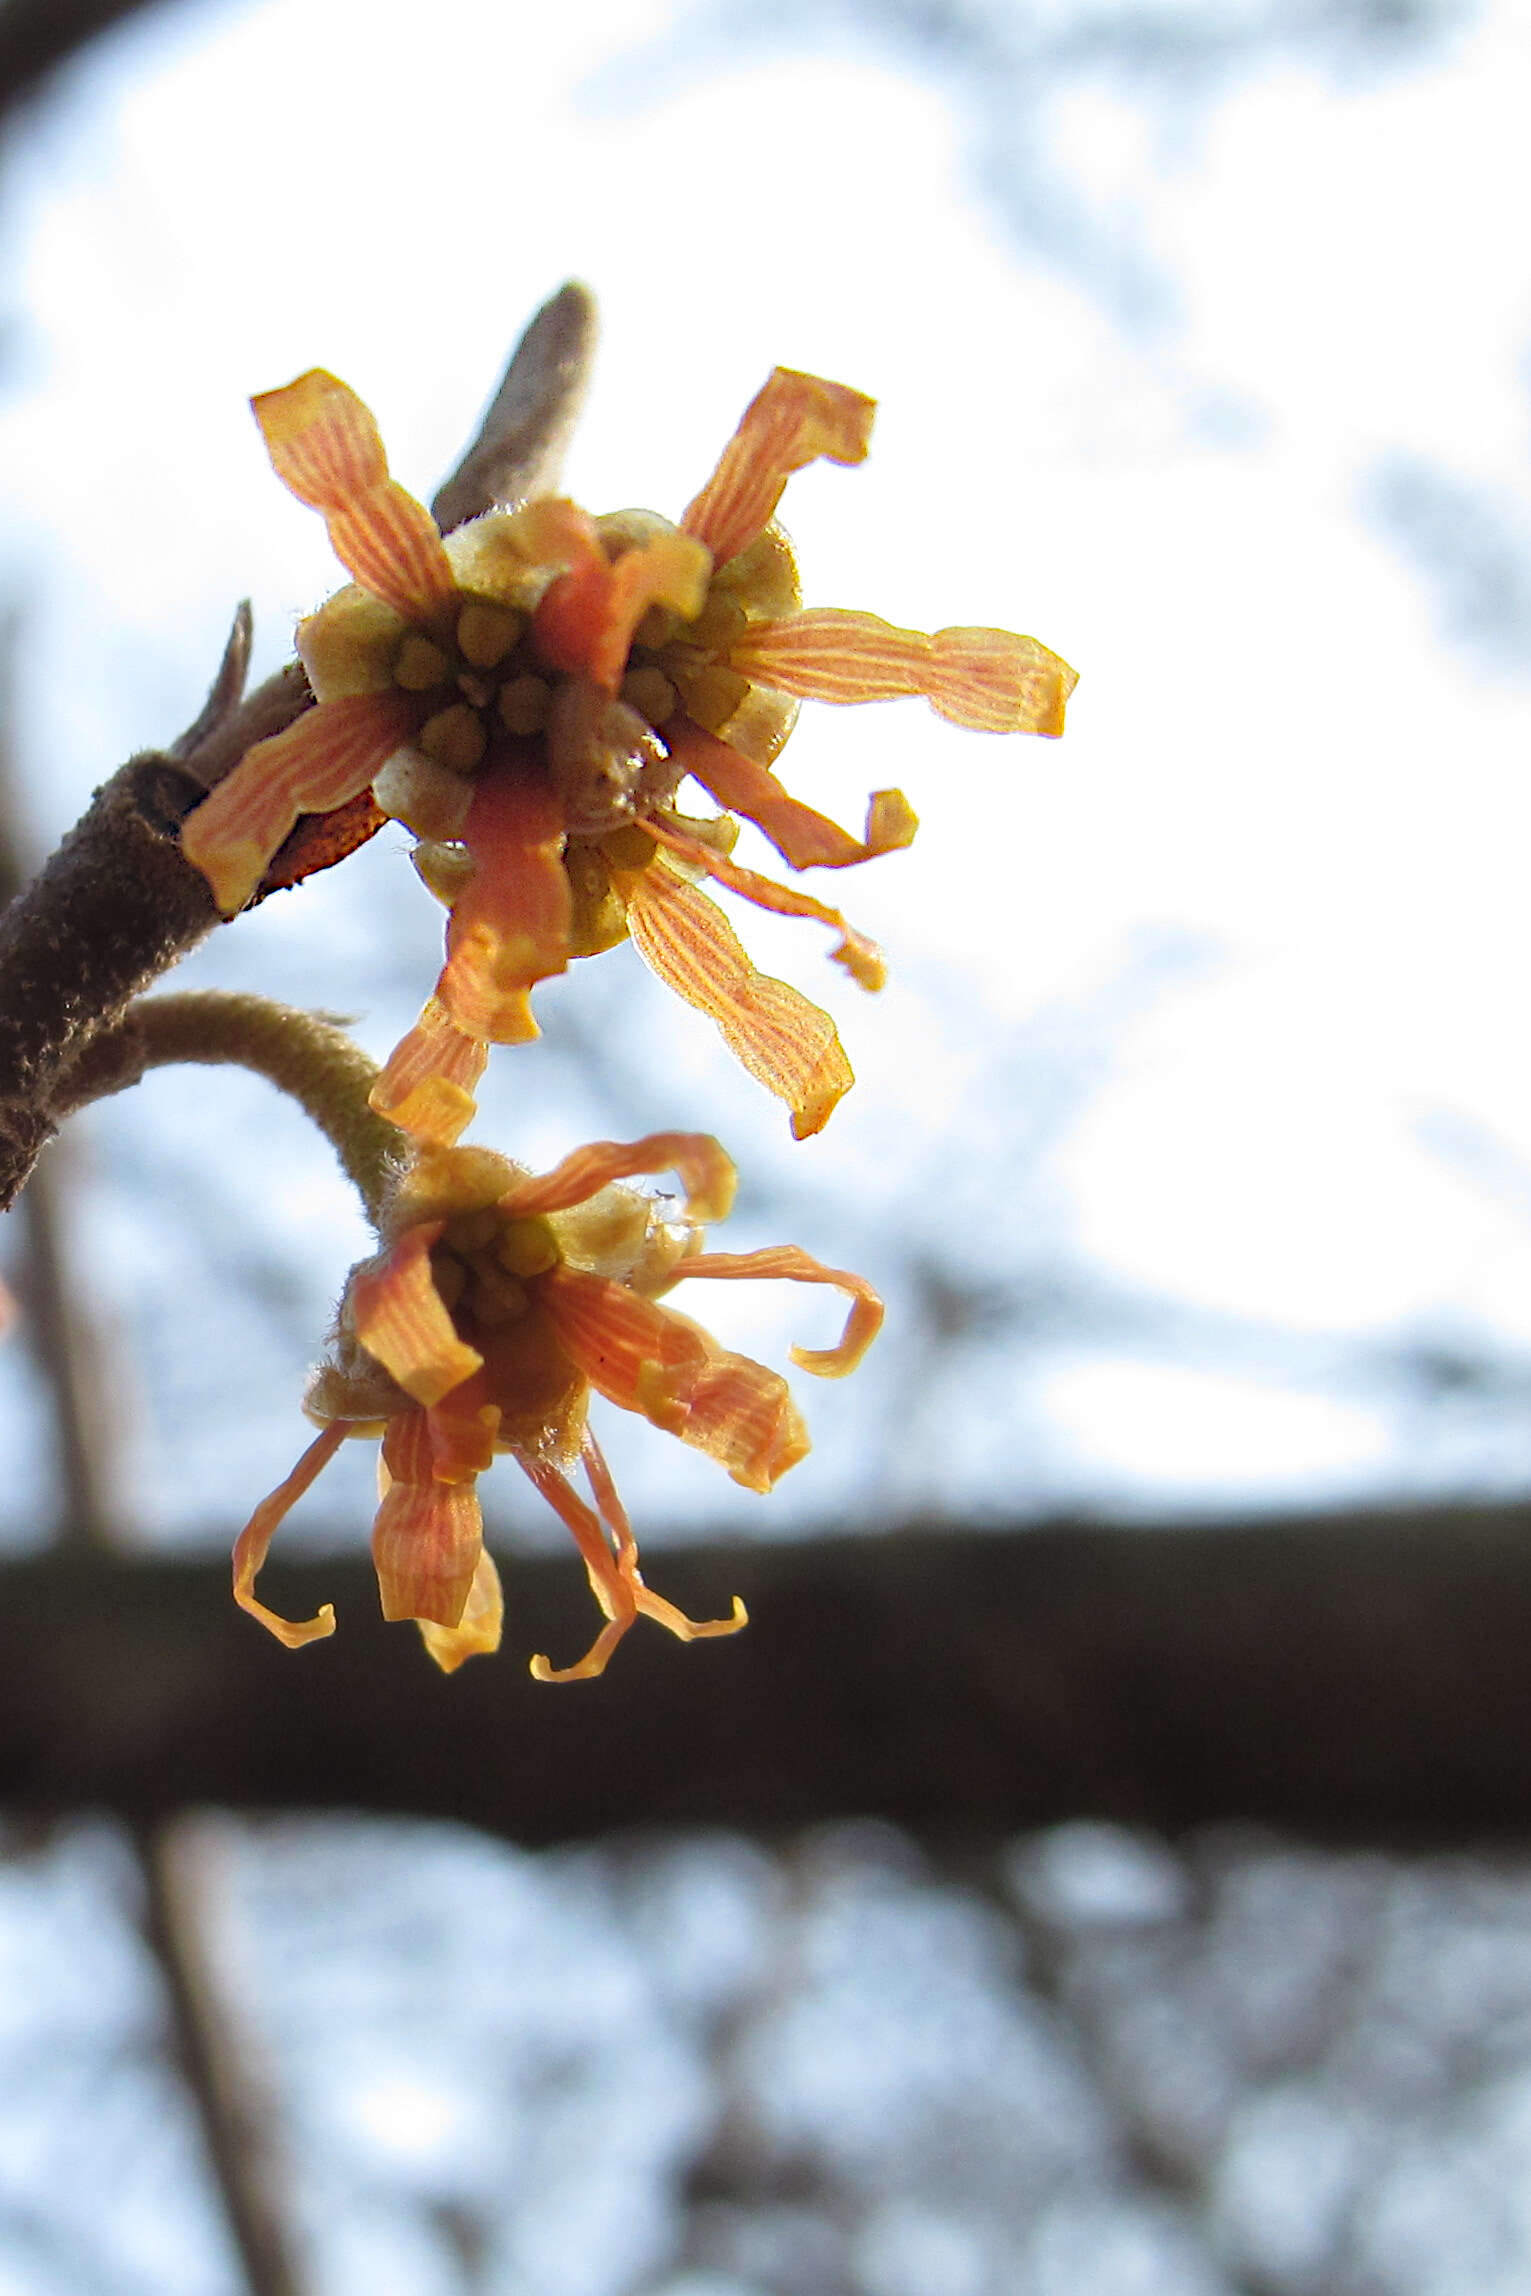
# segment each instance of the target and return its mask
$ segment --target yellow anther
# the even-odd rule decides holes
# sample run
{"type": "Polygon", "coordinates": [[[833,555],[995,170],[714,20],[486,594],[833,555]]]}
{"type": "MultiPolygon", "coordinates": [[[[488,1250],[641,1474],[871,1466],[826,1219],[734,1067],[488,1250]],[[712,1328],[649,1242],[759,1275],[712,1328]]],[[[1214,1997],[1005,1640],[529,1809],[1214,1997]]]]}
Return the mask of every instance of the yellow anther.
{"type": "Polygon", "coordinates": [[[600,851],[614,867],[631,870],[645,868],[651,860],[656,849],[656,841],[637,824],[628,824],[600,840],[600,851]]]}
{"type": "Polygon", "coordinates": [[[516,1277],[529,1278],[544,1272],[559,1262],[561,1255],[548,1222],[539,1216],[510,1220],[502,1229],[495,1245],[495,1256],[504,1268],[516,1277]]]}
{"type": "Polygon", "coordinates": [[[619,697],[655,727],[663,725],[676,709],[678,700],[675,685],[655,666],[646,666],[630,671],[621,682],[619,697]]]}
{"type": "Polygon", "coordinates": [[[749,693],[749,682],[738,673],[717,662],[699,670],[679,672],[677,680],[689,715],[707,731],[717,733],[734,714],[749,693]]]}
{"type": "Polygon", "coordinates": [[[680,617],[669,608],[656,604],[647,609],[637,626],[633,643],[647,650],[657,651],[672,642],[682,627],[680,617]]]}
{"type": "Polygon", "coordinates": [[[467,662],[477,668],[489,668],[503,659],[517,642],[525,625],[525,617],[514,608],[493,601],[471,600],[461,609],[456,628],[457,646],[467,662]]]}
{"type": "Polygon", "coordinates": [[[723,649],[744,633],[747,623],[745,612],[737,602],[714,589],[709,595],[700,615],[676,633],[688,644],[713,650],[723,649]]]}
{"type": "Polygon", "coordinates": [[[541,731],[546,723],[551,699],[549,686],[545,680],[531,675],[525,675],[508,681],[501,689],[498,701],[498,710],[502,723],[511,734],[531,735],[541,731]]]}
{"type": "Polygon", "coordinates": [[[411,692],[425,692],[445,680],[449,669],[448,659],[441,649],[430,640],[412,632],[403,641],[394,662],[394,678],[398,685],[411,692]]]}
{"type": "Polygon", "coordinates": [[[446,1224],[445,1239],[452,1250],[466,1257],[480,1251],[498,1237],[502,1224],[501,1217],[492,1206],[455,1215],[446,1224]]]}
{"type": "Polygon", "coordinates": [[[528,1298],[524,1285],[513,1274],[501,1269],[491,1260],[483,1258],[475,1264],[468,1300],[470,1311],[480,1324],[493,1327],[517,1320],[527,1312],[528,1298]]]}
{"type": "Polygon", "coordinates": [[[463,774],[472,774],[482,761],[487,743],[486,733],[477,715],[464,703],[456,703],[434,714],[422,728],[417,738],[417,746],[437,763],[463,774]]]}

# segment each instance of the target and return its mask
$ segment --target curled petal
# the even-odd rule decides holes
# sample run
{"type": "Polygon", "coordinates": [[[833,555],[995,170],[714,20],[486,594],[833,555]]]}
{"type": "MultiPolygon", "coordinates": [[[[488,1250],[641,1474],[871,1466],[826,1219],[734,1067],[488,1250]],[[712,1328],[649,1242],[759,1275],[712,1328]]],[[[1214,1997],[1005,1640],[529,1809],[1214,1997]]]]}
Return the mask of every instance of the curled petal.
{"type": "Polygon", "coordinates": [[[805,1425],[782,1375],[742,1355],[719,1349],[704,1375],[691,1390],[681,1439],[724,1465],[731,1478],[745,1488],[763,1494],[772,1490],[783,1474],[805,1457],[812,1446],[805,1425]]]}
{"type": "Polygon", "coordinates": [[[821,456],[846,466],[862,462],[867,452],[876,402],[847,387],[796,371],[777,367],[746,410],[711,477],[683,515],[682,529],[702,541],[720,566],[753,542],[773,517],[789,475],[821,456]]]}
{"type": "Polygon", "coordinates": [[[587,1435],[584,1459],[597,1502],[618,1543],[613,1555],[601,1520],[555,1467],[523,1455],[520,1462],[528,1476],[571,1532],[584,1562],[591,1588],[607,1622],[584,1658],[568,1668],[554,1669],[544,1655],[535,1656],[529,1664],[533,1678],[547,1683],[597,1678],[637,1616],[647,1616],[685,1642],[731,1634],[748,1624],[744,1605],[736,1597],[727,1620],[695,1622],[646,1587],[639,1572],[636,1542],[599,1449],[587,1435]]]}
{"type": "Polygon", "coordinates": [[[304,1452],[287,1479],[260,1504],[233,1546],[233,1599],[290,1650],[330,1635],[336,1630],[334,1606],[325,1603],[311,1620],[300,1622],[287,1621],[261,1603],[254,1594],[254,1582],[265,1561],[273,1535],[289,1511],[308,1490],[345,1438],[345,1425],[338,1423],[326,1427],[304,1452]]]}
{"type": "Polygon", "coordinates": [[[414,1617],[451,1630],[459,1626],[475,1582],[482,1545],[481,1514],[474,1483],[442,1482],[433,1473],[433,1446],[427,1413],[405,1412],[391,1419],[384,1439],[383,1460],[389,1479],[374,1522],[372,1548],[384,1619],[392,1621],[414,1617]]]}
{"type": "Polygon", "coordinates": [[[301,814],[331,813],[366,790],[389,756],[408,738],[419,712],[405,697],[379,694],[349,697],[314,706],[280,734],[254,745],[186,820],[181,832],[182,850],[207,878],[222,912],[231,916],[250,898],[301,814]]]}
{"type": "Polygon", "coordinates": [[[808,1439],[783,1378],[766,1368],[723,1349],[687,1319],[609,1279],[560,1264],[539,1280],[538,1297],[550,1314],[560,1346],[598,1393],[719,1461],[744,1487],[765,1492],[808,1451],[808,1439]]]}
{"type": "Polygon", "coordinates": [[[459,1338],[435,1285],[429,1255],[445,1224],[437,1220],[412,1226],[378,1261],[363,1264],[351,1276],[346,1303],[357,1340],[418,1404],[433,1406],[479,1369],[483,1357],[459,1338]]]}
{"type": "Polygon", "coordinates": [[[529,1006],[529,990],[537,981],[567,969],[571,907],[569,883],[562,861],[564,822],[559,800],[551,786],[502,771],[486,775],[476,786],[463,835],[477,866],[453,904],[447,934],[447,960],[435,994],[455,1025],[472,1038],[501,1043],[530,1042],[539,1032],[529,1006]]]}
{"type": "Polygon", "coordinates": [[[730,1050],[745,1068],[790,1108],[794,1137],[806,1138],[820,1131],[855,1078],[831,1017],[786,983],[757,971],[719,908],[675,870],[657,862],[642,872],[613,874],[626,903],[630,935],[643,958],[666,985],[716,1022],[730,1050]]]}
{"type": "Polygon", "coordinates": [[[452,1673],[471,1656],[497,1652],[501,1642],[503,1622],[503,1596],[498,1571],[491,1555],[482,1548],[459,1624],[447,1628],[425,1618],[417,1622],[426,1651],[444,1673],[452,1673]]]}
{"type": "Polygon", "coordinates": [[[850,925],[840,911],[735,863],[729,858],[649,817],[646,828],[661,843],[741,897],[772,913],[807,918],[830,926],[841,934],[840,944],[831,952],[832,960],[844,966],[863,989],[876,992],[885,985],[887,969],[883,951],[877,943],[850,925]]]}
{"type": "Polygon", "coordinates": [[[1057,735],[1063,730],[1065,704],[1078,674],[1037,640],[998,630],[954,627],[930,635],[893,626],[868,613],[816,608],[779,621],[754,624],[730,647],[729,660],[745,676],[795,696],[848,704],[919,694],[950,722],[976,730],[1057,735]]]}
{"type": "Polygon", "coordinates": [[[683,718],[665,726],[667,745],[720,806],[755,823],[793,868],[850,866],[911,844],[919,821],[900,790],[875,791],[869,801],[865,838],[858,841],[832,820],[788,794],[771,770],[683,718]]]}
{"type": "Polygon", "coordinates": [[[687,1217],[707,1224],[725,1218],[732,1206],[737,1178],[735,1167],[716,1139],[708,1135],[658,1132],[633,1143],[599,1142],[576,1149],[547,1174],[521,1176],[500,1202],[500,1210],[520,1216],[543,1215],[585,1203],[607,1184],[631,1177],[674,1170],[685,1188],[687,1217]]]}
{"type": "Polygon", "coordinates": [[[355,393],[324,370],[312,370],[288,386],[251,401],[276,473],[296,497],[325,515],[332,546],[354,580],[409,621],[426,621],[451,608],[458,590],[442,541],[428,510],[390,479],[382,443],[370,412],[355,393]]]}
{"type": "Polygon", "coordinates": [[[412,1135],[421,1145],[451,1146],[477,1111],[473,1091],[488,1061],[487,1044],[460,1028],[434,995],[428,1000],[415,1027],[400,1041],[371,1090],[368,1105],[412,1135]]]}
{"type": "Polygon", "coordinates": [[[676,1270],[676,1281],[695,1277],[733,1279],[782,1279],[835,1286],[847,1294],[852,1303],[841,1339],[833,1348],[815,1350],[792,1345],[791,1358],[798,1367],[822,1377],[842,1377],[856,1369],[880,1330],[884,1316],[883,1300],[864,1277],[823,1265],[799,1247],[781,1245],[741,1254],[695,1254],[681,1261],[676,1270]]]}

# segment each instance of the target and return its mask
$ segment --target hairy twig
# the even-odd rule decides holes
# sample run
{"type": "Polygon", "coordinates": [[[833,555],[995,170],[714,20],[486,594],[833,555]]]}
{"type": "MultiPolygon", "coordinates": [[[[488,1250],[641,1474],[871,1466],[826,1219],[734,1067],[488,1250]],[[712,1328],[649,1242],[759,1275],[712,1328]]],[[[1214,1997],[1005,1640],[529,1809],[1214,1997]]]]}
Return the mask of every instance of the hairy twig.
{"type": "Polygon", "coordinates": [[[596,307],[588,288],[570,281],[541,308],[521,339],[475,438],[431,505],[440,530],[447,532],[493,507],[553,491],[585,395],[596,342],[596,307]]]}

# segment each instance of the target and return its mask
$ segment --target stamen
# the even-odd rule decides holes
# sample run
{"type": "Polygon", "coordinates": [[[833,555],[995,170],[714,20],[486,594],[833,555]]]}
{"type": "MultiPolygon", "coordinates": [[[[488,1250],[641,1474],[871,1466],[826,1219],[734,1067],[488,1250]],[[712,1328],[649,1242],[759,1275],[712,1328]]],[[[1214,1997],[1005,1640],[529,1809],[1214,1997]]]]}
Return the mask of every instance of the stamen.
{"type": "Polygon", "coordinates": [[[733,716],[750,692],[750,681],[737,671],[720,663],[711,663],[697,670],[678,670],[676,681],[684,698],[689,715],[708,732],[717,733],[733,716]]]}
{"type": "Polygon", "coordinates": [[[469,1295],[470,1310],[480,1323],[493,1328],[518,1320],[526,1314],[529,1303],[525,1287],[514,1274],[506,1271],[484,1255],[475,1263],[469,1295]]]}
{"type": "Polygon", "coordinates": [[[418,746],[436,762],[464,775],[472,774],[483,760],[488,738],[478,716],[465,703],[456,703],[437,713],[425,722],[418,737],[418,746]]]}
{"type": "Polygon", "coordinates": [[[456,631],[457,644],[465,659],[476,668],[489,668],[503,659],[517,642],[525,626],[525,617],[514,608],[491,601],[470,600],[459,615],[456,631]]]}
{"type": "Polygon", "coordinates": [[[621,682],[618,698],[642,715],[652,725],[659,728],[674,713],[678,705],[677,689],[671,680],[657,667],[647,666],[628,673],[621,682]]]}
{"type": "Polygon", "coordinates": [[[547,1220],[537,1217],[511,1219],[501,1230],[495,1245],[495,1254],[502,1266],[517,1277],[530,1278],[543,1273],[558,1262],[562,1255],[547,1220]]]}
{"type": "Polygon", "coordinates": [[[417,633],[410,633],[404,640],[395,659],[394,678],[398,685],[411,692],[425,692],[445,680],[449,669],[448,659],[440,647],[417,633]]]}
{"type": "Polygon", "coordinates": [[[507,731],[515,735],[530,736],[540,732],[546,724],[551,701],[549,683],[534,675],[527,674],[508,681],[500,690],[497,707],[500,718],[507,731]]]}

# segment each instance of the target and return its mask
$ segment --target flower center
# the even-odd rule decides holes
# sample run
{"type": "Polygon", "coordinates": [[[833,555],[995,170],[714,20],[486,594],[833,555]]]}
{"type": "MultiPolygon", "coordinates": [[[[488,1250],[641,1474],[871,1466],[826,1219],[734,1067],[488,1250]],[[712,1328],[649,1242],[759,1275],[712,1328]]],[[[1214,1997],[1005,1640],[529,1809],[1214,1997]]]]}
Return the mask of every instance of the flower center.
{"type": "Polygon", "coordinates": [[[558,1263],[562,1256],[550,1223],[541,1217],[511,1218],[493,1207],[452,1217],[430,1255],[432,1277],[438,1294],[462,1337],[471,1340],[474,1329],[494,1329],[525,1317],[531,1302],[527,1284],[558,1263]]]}

